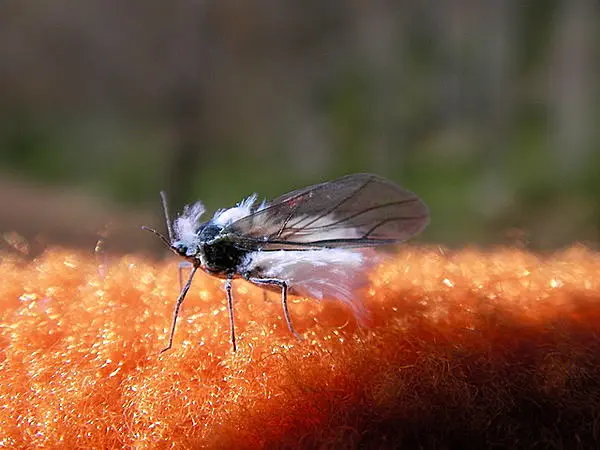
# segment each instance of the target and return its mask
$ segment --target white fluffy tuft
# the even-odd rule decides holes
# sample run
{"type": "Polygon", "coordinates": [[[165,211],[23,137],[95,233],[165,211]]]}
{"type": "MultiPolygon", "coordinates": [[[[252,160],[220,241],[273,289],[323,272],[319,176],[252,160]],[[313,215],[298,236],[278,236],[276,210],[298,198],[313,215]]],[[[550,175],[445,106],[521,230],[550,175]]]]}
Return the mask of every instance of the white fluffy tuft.
{"type": "Polygon", "coordinates": [[[312,216],[305,215],[296,217],[289,225],[294,229],[290,235],[289,240],[295,242],[311,242],[330,239],[349,239],[358,238],[364,233],[346,223],[340,223],[340,218],[334,214],[330,214],[316,219],[312,216]]]}
{"type": "Polygon", "coordinates": [[[242,272],[247,271],[251,273],[260,274],[260,278],[274,278],[287,281],[291,292],[297,295],[310,297],[318,299],[337,299],[349,305],[360,319],[365,317],[365,311],[362,304],[355,294],[356,290],[367,283],[367,271],[376,261],[370,250],[324,249],[319,250],[295,251],[254,252],[247,255],[240,268],[242,272]]]}
{"type": "Polygon", "coordinates": [[[173,228],[174,234],[177,239],[188,244],[192,244],[197,242],[197,232],[201,216],[205,213],[205,208],[202,202],[197,202],[193,204],[185,207],[181,215],[174,221],[173,228]]]}
{"type": "Polygon", "coordinates": [[[257,200],[257,194],[252,194],[252,195],[238,203],[235,207],[226,209],[221,209],[215,212],[213,219],[214,223],[221,226],[226,226],[244,217],[246,217],[256,210],[264,209],[265,204],[264,200],[257,209],[253,208],[257,200]]]}

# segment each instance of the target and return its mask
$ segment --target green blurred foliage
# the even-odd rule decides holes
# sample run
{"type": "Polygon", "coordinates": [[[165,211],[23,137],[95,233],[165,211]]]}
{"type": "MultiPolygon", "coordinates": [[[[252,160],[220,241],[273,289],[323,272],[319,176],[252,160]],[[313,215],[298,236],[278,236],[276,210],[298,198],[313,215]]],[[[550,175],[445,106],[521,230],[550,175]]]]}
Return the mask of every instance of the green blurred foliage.
{"type": "Polygon", "coordinates": [[[201,198],[210,209],[230,205],[254,191],[269,198],[300,186],[352,172],[373,171],[389,177],[421,195],[432,208],[432,224],[421,240],[451,245],[512,243],[537,248],[557,248],[580,240],[594,246],[600,235],[600,9],[592,0],[558,1],[440,2],[309,2],[298,5],[265,1],[202,3],[180,0],[167,5],[156,0],[132,7],[98,0],[72,7],[61,1],[38,10],[13,0],[0,6],[0,97],[0,162],[3,172],[39,182],[97,193],[128,208],[159,211],[157,192],[164,187],[170,193],[174,209],[201,198]]]}

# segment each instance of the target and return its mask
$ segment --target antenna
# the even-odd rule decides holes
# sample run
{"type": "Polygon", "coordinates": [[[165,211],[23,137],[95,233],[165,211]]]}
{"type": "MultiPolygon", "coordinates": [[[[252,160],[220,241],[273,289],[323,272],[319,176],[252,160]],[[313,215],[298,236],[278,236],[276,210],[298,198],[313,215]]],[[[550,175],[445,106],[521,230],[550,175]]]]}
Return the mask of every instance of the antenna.
{"type": "Polygon", "coordinates": [[[151,232],[157,236],[164,242],[167,247],[171,248],[171,242],[161,233],[152,228],[145,226],[141,226],[141,229],[147,231],[151,232]]]}
{"type": "Polygon", "coordinates": [[[167,227],[168,235],[170,243],[172,243],[174,239],[173,234],[172,226],[168,210],[168,206],[167,197],[165,191],[160,191],[160,194],[164,213],[167,227]]]}

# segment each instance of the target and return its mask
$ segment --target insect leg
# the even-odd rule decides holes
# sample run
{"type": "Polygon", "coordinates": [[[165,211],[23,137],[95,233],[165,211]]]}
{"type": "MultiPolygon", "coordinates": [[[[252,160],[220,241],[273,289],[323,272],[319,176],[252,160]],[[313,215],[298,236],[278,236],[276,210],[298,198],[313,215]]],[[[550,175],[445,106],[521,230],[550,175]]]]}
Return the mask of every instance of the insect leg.
{"type": "Polygon", "coordinates": [[[189,277],[178,298],[177,299],[173,317],[171,329],[168,346],[161,351],[161,353],[171,349],[178,316],[180,308],[187,293],[191,285],[194,276],[199,266],[194,266],[189,277]]]}
{"type": "Polygon", "coordinates": [[[225,288],[227,296],[227,300],[229,313],[229,317],[231,337],[233,352],[236,352],[237,348],[236,344],[235,331],[234,315],[232,293],[232,277],[228,276],[225,281],[225,288]]]}
{"type": "Polygon", "coordinates": [[[186,261],[183,261],[179,263],[178,268],[178,273],[180,289],[183,289],[183,273],[184,269],[188,268],[192,268],[193,266],[192,264],[186,261]]]}
{"type": "Polygon", "coordinates": [[[251,277],[247,279],[253,283],[260,285],[273,285],[277,286],[281,288],[281,298],[284,315],[287,325],[289,329],[298,339],[302,340],[304,339],[302,335],[296,331],[292,323],[288,307],[287,301],[287,297],[288,285],[286,281],[277,279],[265,278],[257,278],[251,277]]]}

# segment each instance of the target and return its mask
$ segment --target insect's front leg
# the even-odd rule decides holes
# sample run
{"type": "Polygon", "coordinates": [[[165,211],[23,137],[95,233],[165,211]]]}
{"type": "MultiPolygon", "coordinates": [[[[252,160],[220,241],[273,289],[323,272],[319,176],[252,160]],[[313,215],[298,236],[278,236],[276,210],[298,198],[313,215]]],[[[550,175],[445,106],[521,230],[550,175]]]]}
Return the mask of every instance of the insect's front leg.
{"type": "Polygon", "coordinates": [[[171,328],[170,333],[168,346],[161,351],[162,354],[172,348],[173,341],[176,324],[180,309],[183,302],[191,285],[194,276],[199,267],[198,265],[193,265],[193,267],[189,277],[185,285],[181,291],[179,297],[177,298],[176,305],[174,310],[171,328]]]}
{"type": "Polygon", "coordinates": [[[179,279],[180,289],[183,289],[184,283],[183,284],[184,279],[183,274],[184,269],[190,269],[190,271],[193,267],[193,264],[187,261],[180,261],[178,265],[178,273],[179,279]]]}
{"type": "Polygon", "coordinates": [[[232,275],[228,275],[225,281],[225,289],[227,297],[227,301],[229,314],[230,329],[232,346],[233,352],[236,352],[237,348],[236,343],[235,330],[234,315],[232,293],[232,281],[233,277],[232,275]]]}
{"type": "Polygon", "coordinates": [[[284,280],[277,279],[273,278],[265,278],[247,277],[248,281],[258,285],[272,285],[280,287],[281,291],[281,298],[284,315],[287,325],[290,331],[300,340],[304,339],[302,335],[296,331],[292,323],[288,307],[287,300],[288,283],[284,280]]]}

